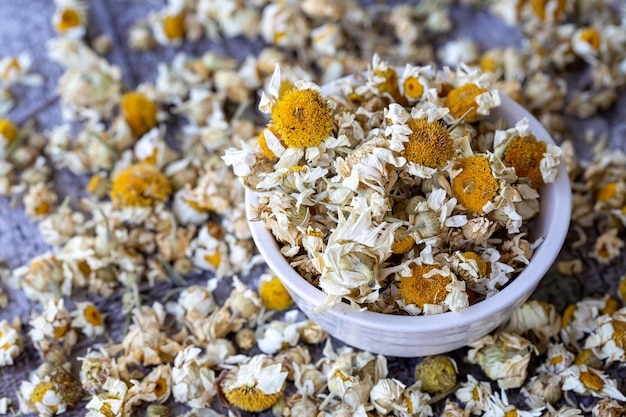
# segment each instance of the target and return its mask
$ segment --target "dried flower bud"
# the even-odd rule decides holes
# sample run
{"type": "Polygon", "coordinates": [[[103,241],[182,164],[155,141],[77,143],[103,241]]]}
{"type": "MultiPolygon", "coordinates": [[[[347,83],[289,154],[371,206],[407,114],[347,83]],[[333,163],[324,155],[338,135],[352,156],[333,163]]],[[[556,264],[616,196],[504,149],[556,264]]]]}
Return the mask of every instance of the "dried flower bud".
{"type": "Polygon", "coordinates": [[[457,378],[457,370],[456,363],[449,357],[441,355],[437,355],[427,357],[416,366],[414,374],[416,381],[421,381],[423,390],[431,394],[447,392],[455,387],[457,378]]]}

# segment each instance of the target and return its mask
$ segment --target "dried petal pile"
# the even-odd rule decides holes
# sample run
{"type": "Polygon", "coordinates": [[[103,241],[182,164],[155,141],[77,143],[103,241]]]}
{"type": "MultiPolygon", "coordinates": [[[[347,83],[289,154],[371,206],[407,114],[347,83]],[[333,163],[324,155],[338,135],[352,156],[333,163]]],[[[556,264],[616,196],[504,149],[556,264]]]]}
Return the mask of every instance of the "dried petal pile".
{"type": "Polygon", "coordinates": [[[26,91],[40,92],[46,80],[30,50],[0,57],[0,194],[35,222],[48,250],[22,264],[0,269],[0,412],[102,416],[236,415],[317,416],[619,415],[625,413],[626,280],[622,265],[626,219],[626,156],[598,132],[573,132],[576,119],[600,115],[618,100],[626,84],[626,9],[606,0],[432,0],[382,7],[340,0],[172,0],[144,5],[149,12],[123,35],[133,55],[172,52],[173,58],[157,63],[154,79],[127,86],[123,68],[108,60],[114,34],[96,34],[94,5],[82,0],[54,0],[45,18],[56,35],[45,46],[49,60],[63,70],[56,82],[62,119],[44,128],[14,116],[26,91]],[[508,280],[509,269],[523,266],[535,242],[522,235],[524,220],[535,213],[535,186],[551,180],[558,152],[534,139],[522,121],[516,127],[485,123],[483,118],[497,103],[500,90],[529,108],[557,139],[573,185],[574,204],[570,237],[559,261],[543,282],[559,282],[559,293],[583,298],[527,302],[499,331],[448,355],[423,359],[387,358],[336,344],[314,323],[303,319],[284,289],[255,253],[245,215],[241,177],[256,190],[272,190],[258,215],[276,224],[287,256],[294,257],[299,271],[332,293],[330,304],[343,297],[375,309],[410,312],[455,308],[466,302],[462,286],[484,296],[508,280]],[[518,44],[490,48],[475,41],[492,28],[468,26],[458,15],[486,16],[519,38],[518,44]],[[317,88],[348,73],[359,82],[338,85],[340,93],[326,102],[317,88]],[[227,56],[189,46],[222,44],[225,39],[250,46],[227,56]],[[58,190],[55,180],[61,170],[86,185],[85,190],[58,190]],[[486,237],[519,232],[507,249],[494,254],[486,237]],[[354,272],[348,293],[336,273],[347,268],[354,272]],[[606,286],[588,287],[592,270],[602,271],[606,286]],[[29,315],[15,316],[15,305],[28,298],[29,315]],[[452,67],[445,81],[430,63],[452,67]],[[399,204],[399,199],[417,190],[421,197],[399,204]],[[425,277],[433,291],[414,291],[425,277]],[[444,252],[441,229],[451,232],[444,252]],[[399,77],[396,67],[408,63],[399,77]]]}

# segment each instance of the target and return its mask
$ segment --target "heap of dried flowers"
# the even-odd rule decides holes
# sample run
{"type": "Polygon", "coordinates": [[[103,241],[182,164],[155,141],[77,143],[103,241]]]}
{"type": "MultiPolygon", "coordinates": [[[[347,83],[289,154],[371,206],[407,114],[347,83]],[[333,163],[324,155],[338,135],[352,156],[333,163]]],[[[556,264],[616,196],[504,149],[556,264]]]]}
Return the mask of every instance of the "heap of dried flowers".
{"type": "Polygon", "coordinates": [[[260,103],[259,110],[272,116],[267,128],[259,135],[259,147],[227,150],[224,159],[259,197],[252,210],[282,245],[281,251],[301,275],[328,294],[323,309],[345,299],[355,308],[388,313],[431,314],[460,309],[494,294],[528,263],[541,237],[529,240],[528,224],[539,211],[539,186],[555,181],[561,149],[534,136],[524,118],[512,126],[484,118],[501,103],[498,91],[493,88],[493,76],[462,65],[457,71],[438,72],[431,66],[406,65],[401,75],[375,55],[367,73],[334,82],[328,98],[323,98],[320,87],[309,81],[296,81],[292,88],[285,88],[278,65],[260,103]]]}

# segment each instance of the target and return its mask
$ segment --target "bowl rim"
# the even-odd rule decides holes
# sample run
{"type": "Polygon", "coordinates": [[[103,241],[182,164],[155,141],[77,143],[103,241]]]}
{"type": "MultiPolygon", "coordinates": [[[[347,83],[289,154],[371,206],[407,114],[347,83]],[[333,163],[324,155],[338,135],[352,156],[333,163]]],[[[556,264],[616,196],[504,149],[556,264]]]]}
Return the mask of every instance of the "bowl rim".
{"type": "MultiPolygon", "coordinates": [[[[465,308],[458,312],[449,311],[431,315],[399,315],[375,312],[367,310],[359,311],[344,302],[339,302],[326,311],[304,311],[306,315],[326,314],[338,320],[350,319],[354,324],[373,329],[382,329],[403,332],[443,332],[461,327],[470,327],[475,323],[482,322],[497,313],[508,309],[519,300],[519,295],[534,290],[553,264],[559,253],[565,240],[570,224],[572,199],[569,177],[563,162],[561,161],[555,181],[541,187],[554,187],[554,205],[543,241],[537,248],[529,264],[502,289],[492,296],[465,308]]],[[[311,284],[294,270],[280,251],[278,244],[270,230],[266,228],[262,221],[254,219],[250,207],[258,201],[258,194],[246,187],[245,192],[246,213],[252,237],[259,251],[270,268],[289,290],[295,292],[297,296],[305,298],[314,305],[320,306],[327,296],[322,290],[311,284]]],[[[533,134],[548,143],[555,144],[551,136],[532,114],[516,102],[501,92],[501,104],[498,108],[524,114],[529,121],[533,134]]]]}

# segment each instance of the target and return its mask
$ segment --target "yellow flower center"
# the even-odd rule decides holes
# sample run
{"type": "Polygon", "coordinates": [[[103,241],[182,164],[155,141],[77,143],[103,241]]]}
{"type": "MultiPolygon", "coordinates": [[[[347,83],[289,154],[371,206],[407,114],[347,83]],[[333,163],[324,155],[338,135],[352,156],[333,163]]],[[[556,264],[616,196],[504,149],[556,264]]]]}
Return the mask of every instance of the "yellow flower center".
{"type": "Polygon", "coordinates": [[[115,417],[115,413],[113,412],[110,404],[108,403],[104,403],[99,410],[101,414],[102,414],[106,417],[115,417]]]}
{"type": "Polygon", "coordinates": [[[576,355],[574,363],[578,365],[588,364],[590,359],[593,359],[595,356],[592,351],[591,349],[583,349],[576,355]]]}
{"type": "Polygon", "coordinates": [[[384,81],[378,84],[378,89],[380,93],[386,93],[390,94],[395,101],[403,105],[406,104],[406,100],[404,98],[401,94],[399,89],[398,76],[394,68],[388,67],[385,71],[379,70],[375,71],[375,75],[379,76],[384,77],[384,81]]]}
{"type": "Polygon", "coordinates": [[[0,347],[1,350],[7,350],[12,346],[8,343],[6,343],[1,346],[0,347]]]}
{"type": "Polygon", "coordinates": [[[132,132],[134,137],[138,138],[142,136],[157,124],[157,116],[158,108],[155,102],[151,100],[143,94],[139,92],[128,92],[122,98],[120,104],[122,114],[132,132]]]}
{"type": "MultiPolygon", "coordinates": [[[[546,20],[546,6],[549,0],[532,0],[532,6],[533,10],[538,17],[542,20],[546,20]]],[[[553,13],[553,19],[559,19],[565,12],[567,0],[557,0],[557,6],[553,13]]]]}
{"type": "Polygon", "coordinates": [[[164,32],[167,38],[171,40],[175,40],[182,39],[185,35],[185,13],[180,13],[175,15],[169,15],[165,16],[164,20],[163,25],[164,32]]]}
{"type": "Polygon", "coordinates": [[[259,288],[259,295],[263,303],[268,309],[279,310],[287,309],[292,303],[292,299],[288,292],[280,280],[276,277],[272,277],[271,279],[260,283],[259,288]]]}
{"type": "Polygon", "coordinates": [[[482,213],[483,207],[497,195],[498,191],[498,184],[492,173],[488,158],[480,155],[474,155],[462,160],[456,168],[461,168],[462,172],[457,175],[452,181],[452,186],[453,192],[459,203],[463,205],[468,211],[476,213],[482,213]]]}
{"type": "Polygon", "coordinates": [[[412,275],[407,277],[402,277],[398,284],[398,294],[405,300],[406,304],[414,304],[422,309],[425,304],[437,304],[445,299],[447,295],[446,286],[451,283],[451,278],[438,275],[434,275],[428,278],[423,276],[435,268],[435,266],[428,265],[414,265],[412,268],[412,275]]]}
{"type": "Polygon", "coordinates": [[[418,77],[407,77],[404,81],[403,85],[404,89],[405,96],[412,100],[418,100],[422,95],[424,90],[424,86],[419,81],[418,77]]]}
{"type": "Polygon", "coordinates": [[[59,327],[56,327],[54,330],[54,334],[55,338],[59,339],[63,337],[66,334],[70,327],[70,323],[65,323],[65,324],[59,327]]]}
{"type": "Polygon", "coordinates": [[[18,131],[14,124],[9,120],[4,118],[0,118],[0,137],[3,138],[10,144],[17,138],[18,131]]]}
{"type": "Polygon", "coordinates": [[[456,118],[459,118],[465,115],[465,121],[470,122],[476,121],[478,118],[477,110],[478,106],[476,99],[479,95],[489,91],[487,89],[481,88],[472,83],[469,83],[453,89],[447,94],[445,101],[445,106],[449,108],[451,115],[456,118]]]}
{"type": "Polygon", "coordinates": [[[570,304],[564,311],[562,317],[562,326],[563,328],[568,326],[572,320],[573,318],[574,313],[576,310],[576,305],[574,304],[570,304]]]}
{"type": "Polygon", "coordinates": [[[560,356],[556,356],[550,359],[550,364],[553,365],[557,365],[563,362],[563,357],[559,355],[560,356]]]}
{"type": "Polygon", "coordinates": [[[407,236],[394,241],[391,248],[392,249],[392,253],[397,254],[403,254],[408,252],[414,247],[415,241],[413,237],[407,235],[407,236]]]}
{"type": "Polygon", "coordinates": [[[518,415],[516,408],[512,410],[508,410],[510,411],[505,412],[504,417],[517,417],[518,415]]]}
{"type": "Polygon", "coordinates": [[[531,186],[536,188],[543,184],[543,180],[540,168],[540,162],[543,158],[543,155],[546,151],[547,146],[545,142],[539,141],[533,136],[516,137],[509,143],[503,153],[502,161],[506,166],[515,168],[517,176],[521,178],[527,178],[531,180],[531,186]]]}
{"type": "Polygon", "coordinates": [[[211,236],[216,239],[221,239],[224,233],[224,229],[217,223],[211,222],[206,225],[208,231],[211,236]]]}
{"type": "Polygon", "coordinates": [[[477,271],[480,276],[486,276],[488,271],[488,266],[487,264],[481,256],[475,252],[471,251],[467,251],[469,252],[463,252],[462,254],[465,259],[470,260],[474,260],[476,263],[477,267],[477,271]]]}
{"type": "Polygon", "coordinates": [[[342,381],[346,382],[350,380],[350,378],[344,374],[341,370],[336,370],[335,372],[335,376],[342,380],[342,381]]]}
{"type": "Polygon", "coordinates": [[[600,391],[603,387],[603,382],[601,378],[594,372],[590,369],[586,371],[581,372],[580,377],[580,381],[588,388],[595,391],[600,391]]]}
{"type": "Polygon", "coordinates": [[[119,173],[113,181],[111,191],[111,198],[116,207],[135,207],[139,206],[146,207],[152,206],[157,203],[167,200],[171,190],[169,182],[166,176],[162,173],[153,165],[140,163],[131,166],[119,173]]]}
{"type": "Polygon", "coordinates": [[[166,379],[162,377],[160,377],[155,381],[154,390],[154,394],[159,398],[163,397],[167,392],[168,385],[166,379]]]}
{"type": "Polygon", "coordinates": [[[601,36],[599,32],[594,28],[586,28],[581,32],[580,37],[581,40],[587,43],[594,49],[598,50],[600,46],[601,40],[601,36]]]}
{"type": "Polygon", "coordinates": [[[266,410],[276,403],[282,393],[282,389],[275,393],[271,394],[266,394],[257,388],[255,387],[244,386],[237,388],[224,390],[224,394],[229,403],[242,410],[252,412],[260,412],[266,410]]]}
{"type": "Polygon", "coordinates": [[[101,326],[103,323],[102,317],[100,312],[99,311],[95,306],[90,304],[85,309],[83,313],[85,320],[89,323],[94,326],[101,326]]]}
{"type": "MultiPolygon", "coordinates": [[[[277,156],[268,148],[265,136],[265,130],[261,132],[259,136],[258,141],[262,154],[269,159],[273,159],[277,156]]],[[[275,135],[277,134],[273,132],[275,135]]]]}
{"type": "Polygon", "coordinates": [[[81,17],[78,11],[70,8],[66,8],[61,11],[60,16],[59,22],[57,23],[56,28],[61,33],[65,32],[70,29],[77,27],[81,24],[81,17]]]}
{"type": "Polygon", "coordinates": [[[279,99],[273,109],[271,115],[274,127],[278,135],[288,147],[308,147],[317,145],[331,135],[333,127],[331,110],[326,101],[317,90],[309,89],[303,90],[291,90],[279,99]]]}
{"type": "Polygon", "coordinates": [[[360,106],[363,102],[364,101],[364,97],[358,93],[352,92],[347,95],[347,98],[350,103],[356,106],[360,106]]]}
{"type": "Polygon", "coordinates": [[[34,213],[39,216],[47,214],[50,212],[50,204],[46,201],[42,201],[41,203],[37,205],[34,209],[34,213]]]}
{"type": "Polygon", "coordinates": [[[217,251],[212,254],[208,254],[204,256],[204,259],[210,264],[214,267],[216,268],[220,265],[221,261],[221,255],[219,251],[217,251]]]}
{"type": "MultiPolygon", "coordinates": [[[[19,61],[15,58],[11,58],[10,62],[6,65],[4,70],[2,74],[2,79],[7,80],[10,78],[12,72],[15,71],[19,71],[21,67],[20,66],[19,61]]],[[[5,119],[0,119],[3,120],[5,119]]]]}
{"type": "Polygon", "coordinates": [[[605,307],[601,310],[601,314],[611,315],[619,309],[620,305],[619,301],[611,297],[607,300],[605,307]]]}
{"type": "MultiPolygon", "coordinates": [[[[53,388],[53,382],[48,381],[46,382],[40,382],[34,389],[30,397],[31,403],[36,404],[36,403],[43,404],[43,399],[47,391],[52,390],[53,388]]],[[[50,409],[56,413],[57,406],[53,405],[45,405],[50,409]]]]}
{"type": "Polygon", "coordinates": [[[626,322],[615,320],[614,319],[613,323],[613,333],[612,337],[615,342],[617,346],[626,351],[626,322]]]}
{"type": "Polygon", "coordinates": [[[424,119],[411,119],[406,123],[412,132],[409,137],[409,141],[404,143],[404,149],[403,154],[408,160],[417,164],[432,168],[443,166],[453,157],[454,150],[452,138],[449,133],[443,126],[436,122],[430,123],[424,119]]]}
{"type": "Polygon", "coordinates": [[[497,70],[498,66],[496,61],[492,54],[486,53],[481,56],[479,63],[481,70],[485,72],[494,72],[497,70]]]}
{"type": "Polygon", "coordinates": [[[603,186],[600,190],[597,195],[597,200],[600,201],[604,202],[608,200],[616,195],[617,188],[617,184],[618,183],[612,182],[603,186]]]}

